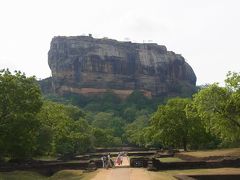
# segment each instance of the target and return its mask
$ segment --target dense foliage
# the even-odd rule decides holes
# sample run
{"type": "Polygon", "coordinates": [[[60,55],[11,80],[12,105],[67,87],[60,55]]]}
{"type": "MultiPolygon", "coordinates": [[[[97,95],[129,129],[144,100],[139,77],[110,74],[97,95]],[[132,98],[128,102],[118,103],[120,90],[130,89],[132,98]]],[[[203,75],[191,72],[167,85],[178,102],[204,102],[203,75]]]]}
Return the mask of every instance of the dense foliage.
{"type": "Polygon", "coordinates": [[[205,126],[210,133],[215,135],[221,139],[223,144],[227,144],[231,143],[235,144],[240,142],[240,75],[236,73],[232,73],[230,72],[227,76],[226,83],[226,87],[221,87],[217,84],[213,84],[202,90],[198,93],[194,95],[193,102],[193,107],[195,108],[196,112],[201,118],[205,126]]]}
{"type": "Polygon", "coordinates": [[[231,72],[227,75],[226,86],[222,87],[217,84],[202,86],[199,92],[188,98],[179,98],[181,97],[163,99],[159,98],[150,99],[146,97],[139,91],[133,92],[127,99],[123,100],[119,98],[111,92],[98,96],[91,96],[87,97],[74,94],[65,94],[63,98],[51,95],[43,97],[34,77],[27,77],[20,72],[10,73],[7,69],[0,72],[0,158],[7,156],[13,159],[25,159],[40,155],[52,155],[64,157],[71,157],[75,155],[93,150],[97,147],[110,147],[128,145],[132,146],[173,148],[194,149],[213,148],[225,146],[239,146],[240,138],[240,74],[231,72]]]}
{"type": "Polygon", "coordinates": [[[140,136],[138,132],[134,137],[139,137],[135,141],[137,145],[152,146],[160,146],[178,148],[184,148],[185,150],[188,148],[196,149],[203,148],[211,148],[231,146],[240,146],[240,74],[229,72],[225,81],[226,83],[225,87],[221,87],[217,83],[203,87],[198,93],[194,94],[192,99],[174,98],[168,100],[166,104],[160,105],[157,110],[153,115],[150,121],[150,125],[141,131],[140,136]]]}
{"type": "Polygon", "coordinates": [[[36,143],[37,132],[40,125],[37,119],[36,120],[36,115],[40,110],[42,103],[42,99],[40,90],[34,77],[27,78],[25,75],[20,72],[15,72],[15,74],[11,74],[11,72],[7,70],[2,70],[0,73],[0,152],[0,156],[7,155],[12,158],[25,158],[33,155],[33,153],[36,149],[37,141],[36,143]]]}

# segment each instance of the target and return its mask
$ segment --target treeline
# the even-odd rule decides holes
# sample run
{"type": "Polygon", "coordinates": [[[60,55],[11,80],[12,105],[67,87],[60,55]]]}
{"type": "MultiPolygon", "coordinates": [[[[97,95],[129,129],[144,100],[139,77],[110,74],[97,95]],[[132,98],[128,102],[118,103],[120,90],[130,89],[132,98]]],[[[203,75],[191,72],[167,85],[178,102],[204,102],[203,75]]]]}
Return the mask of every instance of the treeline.
{"type": "Polygon", "coordinates": [[[94,96],[88,97],[72,94],[67,94],[63,97],[59,97],[51,95],[45,96],[42,95],[35,77],[27,77],[21,72],[10,73],[7,69],[0,72],[0,158],[7,157],[14,159],[25,159],[37,156],[46,155],[66,157],[71,157],[75,155],[93,150],[97,147],[110,147],[126,145],[148,147],[166,147],[192,149],[213,148],[227,146],[239,146],[240,134],[240,75],[237,73],[229,73],[226,80],[226,86],[221,88],[218,84],[214,84],[202,87],[192,98],[178,98],[164,99],[158,98],[148,99],[141,92],[137,91],[133,93],[125,100],[121,100],[111,92],[105,94],[101,96],[94,96]]]}
{"type": "Polygon", "coordinates": [[[168,100],[166,104],[160,105],[157,110],[152,116],[147,127],[143,125],[139,127],[139,123],[135,122],[126,127],[126,134],[130,141],[140,146],[151,146],[179,148],[190,149],[205,149],[223,147],[235,147],[240,146],[240,74],[229,72],[225,81],[225,87],[221,87],[217,83],[201,87],[199,91],[191,98],[173,98],[168,100]]]}
{"type": "MultiPolygon", "coordinates": [[[[131,123],[138,115],[147,113],[139,110],[147,107],[150,101],[146,98],[138,99],[139,104],[136,107],[132,102],[135,96],[143,96],[136,91],[128,100],[132,107],[127,108],[118,98],[111,93],[108,93],[102,97],[92,99],[82,109],[76,106],[72,105],[79,97],[63,98],[55,97],[50,100],[42,95],[38,83],[34,77],[26,77],[24,73],[18,72],[12,73],[8,70],[2,70],[0,73],[0,160],[7,156],[11,159],[28,159],[37,156],[45,155],[65,157],[71,157],[75,155],[93,150],[97,147],[109,147],[120,146],[126,143],[124,135],[126,124],[131,123]],[[124,107],[123,116],[116,115],[121,113],[118,108],[117,103],[124,107]]],[[[87,99],[80,97],[81,100],[84,101],[87,99]]]]}
{"type": "Polygon", "coordinates": [[[85,115],[79,108],[69,105],[65,105],[48,101],[43,99],[41,92],[35,77],[26,77],[22,72],[16,72],[13,74],[7,70],[2,70],[0,73],[0,160],[7,156],[11,159],[28,159],[34,156],[43,155],[59,155],[64,156],[84,152],[92,148],[92,144],[96,141],[98,137],[94,139],[93,133],[98,132],[98,130],[91,127],[89,125],[84,119],[85,115]]]}

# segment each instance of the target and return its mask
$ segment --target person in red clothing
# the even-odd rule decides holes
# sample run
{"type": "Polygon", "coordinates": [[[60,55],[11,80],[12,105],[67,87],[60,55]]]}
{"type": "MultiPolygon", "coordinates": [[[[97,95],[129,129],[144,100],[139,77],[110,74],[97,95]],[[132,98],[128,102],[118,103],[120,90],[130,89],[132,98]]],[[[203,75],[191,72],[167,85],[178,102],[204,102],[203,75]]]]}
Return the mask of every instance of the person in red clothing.
{"type": "Polygon", "coordinates": [[[122,156],[120,152],[119,152],[115,162],[115,164],[122,165],[122,156]]]}

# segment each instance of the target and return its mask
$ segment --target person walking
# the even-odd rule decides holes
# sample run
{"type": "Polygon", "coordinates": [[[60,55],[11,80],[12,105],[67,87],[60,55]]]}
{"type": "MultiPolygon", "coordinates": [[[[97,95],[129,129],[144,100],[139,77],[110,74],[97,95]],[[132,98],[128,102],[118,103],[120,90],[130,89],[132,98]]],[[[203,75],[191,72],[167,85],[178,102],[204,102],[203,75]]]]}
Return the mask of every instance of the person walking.
{"type": "Polygon", "coordinates": [[[119,159],[120,157],[120,165],[122,165],[123,161],[123,155],[120,155],[119,159]]]}
{"type": "Polygon", "coordinates": [[[120,165],[121,163],[121,153],[119,152],[115,162],[115,164],[120,165]]]}
{"type": "Polygon", "coordinates": [[[107,164],[106,159],[107,159],[106,156],[102,156],[101,158],[103,167],[104,169],[106,166],[106,162],[107,164]]]}
{"type": "Polygon", "coordinates": [[[110,155],[110,153],[108,153],[107,158],[107,169],[110,167],[115,167],[110,155]]]}

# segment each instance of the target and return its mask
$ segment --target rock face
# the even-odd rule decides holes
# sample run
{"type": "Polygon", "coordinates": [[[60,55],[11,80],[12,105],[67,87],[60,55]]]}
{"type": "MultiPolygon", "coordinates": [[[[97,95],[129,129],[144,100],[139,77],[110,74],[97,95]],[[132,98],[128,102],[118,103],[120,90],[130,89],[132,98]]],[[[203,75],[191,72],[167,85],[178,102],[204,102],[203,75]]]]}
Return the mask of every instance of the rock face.
{"type": "Polygon", "coordinates": [[[154,44],[145,44],[126,42],[121,42],[114,40],[104,38],[102,39],[95,39],[90,36],[85,36],[65,37],[60,36],[52,38],[51,47],[48,54],[48,62],[52,72],[52,84],[53,92],[60,94],[68,93],[95,94],[104,93],[108,91],[111,91],[123,98],[129,95],[135,90],[140,90],[147,96],[177,95],[185,91],[191,92],[195,87],[196,81],[196,77],[192,69],[182,56],[173,52],[167,50],[165,46],[154,44]]]}

